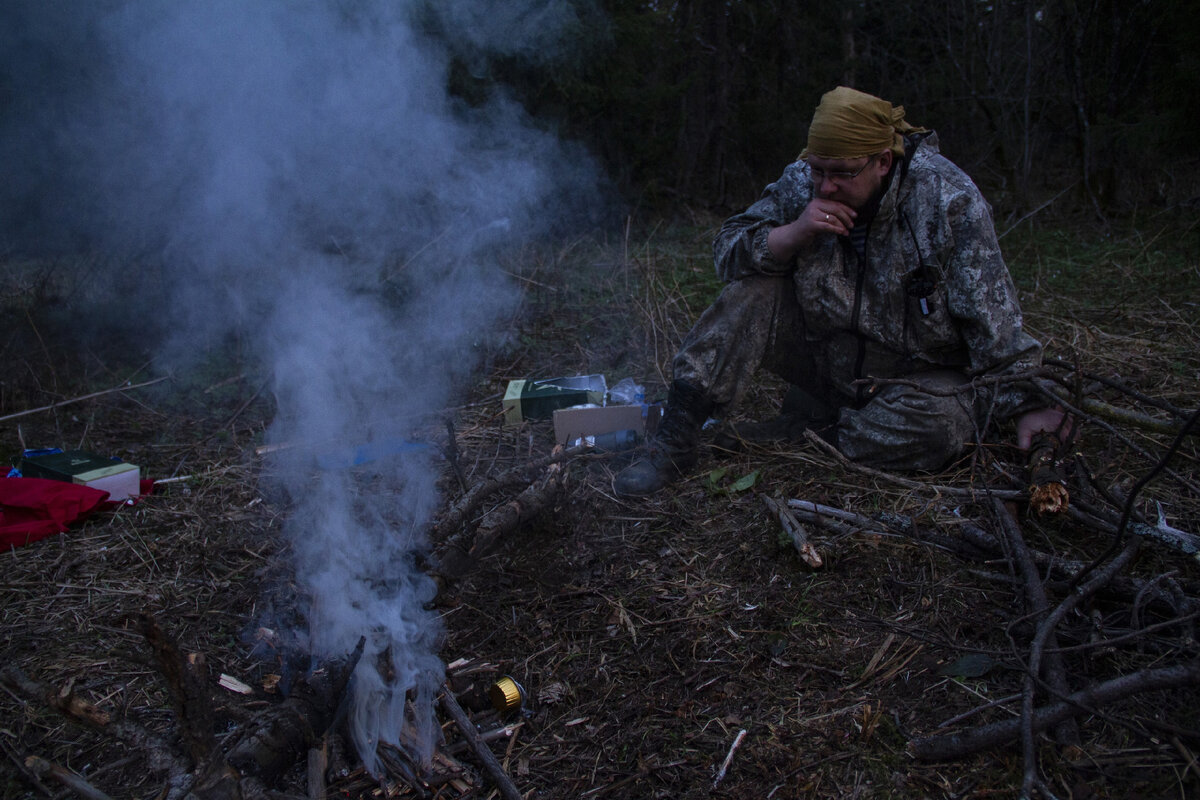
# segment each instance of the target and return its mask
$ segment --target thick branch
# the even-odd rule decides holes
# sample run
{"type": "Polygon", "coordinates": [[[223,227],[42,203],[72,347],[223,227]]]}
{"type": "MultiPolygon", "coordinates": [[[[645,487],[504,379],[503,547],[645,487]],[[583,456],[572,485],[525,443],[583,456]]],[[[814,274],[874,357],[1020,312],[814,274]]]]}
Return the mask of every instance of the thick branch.
{"type": "MultiPolygon", "coordinates": [[[[1186,687],[1200,682],[1200,660],[1189,664],[1155,669],[1145,669],[1104,682],[1072,694],[1064,701],[1041,707],[1034,711],[1032,718],[1033,731],[1039,732],[1062,720],[1087,713],[1092,709],[1140,693],[1186,687]]],[[[907,748],[910,754],[921,760],[949,760],[1007,744],[1019,735],[1021,719],[1008,719],[960,733],[917,739],[910,742],[907,748]]]]}
{"type": "Polygon", "coordinates": [[[1079,403],[1081,409],[1094,416],[1139,428],[1149,432],[1167,434],[1177,434],[1182,430],[1183,423],[1171,420],[1165,420],[1152,417],[1146,414],[1119,407],[1094,398],[1083,398],[1079,403]]]}
{"type": "Polygon", "coordinates": [[[113,800],[110,796],[94,787],[86,780],[72,771],[37,756],[29,756],[25,762],[25,766],[34,774],[41,778],[51,777],[61,784],[87,800],[113,800]]]}
{"type": "Polygon", "coordinates": [[[555,451],[550,455],[538,460],[515,468],[481,482],[473,487],[441,517],[431,530],[431,538],[436,542],[454,534],[475,511],[493,494],[502,490],[522,486],[527,486],[537,480],[548,467],[568,460],[586,451],[586,446],[579,446],[555,451]]]}
{"type": "Polygon", "coordinates": [[[151,770],[168,774],[173,784],[187,785],[188,766],[183,759],[178,757],[167,743],[155,734],[127,719],[112,720],[109,714],[73,694],[70,684],[60,692],[29,678],[17,668],[10,666],[0,672],[0,681],[17,693],[54,709],[70,720],[90,728],[107,732],[126,744],[132,749],[146,753],[151,770]]]}
{"type": "MultiPolygon", "coordinates": [[[[1039,620],[1045,617],[1049,608],[1049,600],[1039,572],[1035,566],[1017,522],[1000,501],[994,501],[993,508],[1010,545],[1011,553],[1022,579],[1030,612],[1039,620]]],[[[1037,760],[1032,723],[1036,687],[1038,678],[1036,666],[1031,666],[1024,680],[1022,710],[1022,745],[1025,768],[1025,782],[1026,790],[1037,777],[1037,760]]],[[[1057,651],[1058,643],[1055,631],[1051,630],[1046,634],[1046,646],[1051,649],[1046,655],[1046,681],[1057,696],[1065,696],[1070,690],[1062,657],[1057,651]]],[[[1056,738],[1060,745],[1077,745],[1079,741],[1078,727],[1068,718],[1056,724],[1056,738]]]]}
{"type": "Polygon", "coordinates": [[[1042,361],[1046,365],[1058,367],[1074,372],[1078,372],[1087,380],[1094,381],[1121,392],[1144,404],[1150,405],[1168,412],[1182,421],[1188,416],[1188,412],[1162,400],[1142,393],[1113,378],[1085,371],[1079,372],[1075,364],[1060,359],[1044,356],[1042,361]]]}
{"type": "Polygon", "coordinates": [[[525,489],[513,499],[488,512],[474,533],[464,530],[457,533],[444,543],[435,557],[433,571],[442,578],[454,580],[463,576],[483,557],[489,553],[503,536],[523,525],[554,505],[565,485],[567,473],[562,464],[552,463],[539,480],[525,489]]]}

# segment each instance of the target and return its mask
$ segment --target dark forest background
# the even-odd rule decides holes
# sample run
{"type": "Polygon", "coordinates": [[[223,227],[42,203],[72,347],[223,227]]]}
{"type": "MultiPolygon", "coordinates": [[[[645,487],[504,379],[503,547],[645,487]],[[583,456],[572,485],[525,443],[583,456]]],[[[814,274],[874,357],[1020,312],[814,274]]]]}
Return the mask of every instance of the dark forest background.
{"type": "MultiPolygon", "coordinates": [[[[976,178],[1000,213],[1013,217],[1041,209],[1056,216],[1084,214],[1106,220],[1145,206],[1188,210],[1200,202],[1200,161],[1194,139],[1200,112],[1200,16],[1190,0],[928,0],[915,4],[875,1],[811,3],[800,0],[601,0],[598,5],[575,3],[578,20],[563,51],[530,60],[527,55],[459,50],[451,75],[452,91],[466,102],[479,102],[498,89],[512,92],[539,120],[594,148],[636,206],[664,210],[677,203],[721,209],[743,207],[801,150],[812,110],[823,92],[841,83],[906,106],[909,121],[938,130],[943,151],[976,178]]],[[[453,31],[430,31],[454,42],[453,31]]]]}

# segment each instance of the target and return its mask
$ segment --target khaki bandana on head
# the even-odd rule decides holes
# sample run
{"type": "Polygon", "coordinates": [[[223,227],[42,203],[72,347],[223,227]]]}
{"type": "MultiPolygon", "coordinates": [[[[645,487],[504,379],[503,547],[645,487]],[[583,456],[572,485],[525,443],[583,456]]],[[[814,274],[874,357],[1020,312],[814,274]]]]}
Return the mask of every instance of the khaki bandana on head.
{"type": "Polygon", "coordinates": [[[889,149],[898,157],[904,157],[903,136],[908,133],[926,131],[904,121],[904,109],[879,98],[844,86],[839,86],[835,90],[825,93],[815,111],[809,130],[807,145],[800,155],[801,160],[811,156],[835,159],[852,159],[875,155],[889,149]]]}

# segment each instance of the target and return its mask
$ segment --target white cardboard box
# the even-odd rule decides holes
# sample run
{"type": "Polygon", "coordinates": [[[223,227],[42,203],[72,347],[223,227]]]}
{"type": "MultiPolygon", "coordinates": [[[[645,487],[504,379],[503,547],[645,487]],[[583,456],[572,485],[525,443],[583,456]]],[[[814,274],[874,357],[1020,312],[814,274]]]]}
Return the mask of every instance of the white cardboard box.
{"type": "Polygon", "coordinates": [[[601,407],[577,407],[555,410],[553,416],[555,439],[558,444],[569,445],[579,438],[632,429],[640,436],[650,435],[656,430],[662,407],[657,405],[613,405],[601,407]]]}

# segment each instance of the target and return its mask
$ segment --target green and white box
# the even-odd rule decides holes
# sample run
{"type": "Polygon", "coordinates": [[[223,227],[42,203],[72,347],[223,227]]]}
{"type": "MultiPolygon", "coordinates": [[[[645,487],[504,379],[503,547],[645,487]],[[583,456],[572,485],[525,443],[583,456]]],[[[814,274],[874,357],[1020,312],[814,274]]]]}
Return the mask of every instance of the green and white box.
{"type": "Polygon", "coordinates": [[[46,478],[84,485],[109,493],[109,501],[121,501],[140,493],[140,468],[136,465],[103,457],[86,451],[75,450],[58,453],[36,455],[21,459],[20,473],[26,477],[46,478]]]}
{"type": "Polygon", "coordinates": [[[604,405],[607,392],[605,375],[597,374],[536,380],[514,380],[509,382],[503,401],[505,425],[515,425],[527,420],[551,419],[554,410],[582,405],[604,405]]]}

